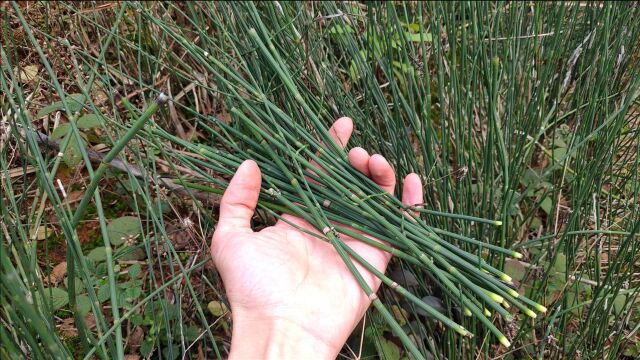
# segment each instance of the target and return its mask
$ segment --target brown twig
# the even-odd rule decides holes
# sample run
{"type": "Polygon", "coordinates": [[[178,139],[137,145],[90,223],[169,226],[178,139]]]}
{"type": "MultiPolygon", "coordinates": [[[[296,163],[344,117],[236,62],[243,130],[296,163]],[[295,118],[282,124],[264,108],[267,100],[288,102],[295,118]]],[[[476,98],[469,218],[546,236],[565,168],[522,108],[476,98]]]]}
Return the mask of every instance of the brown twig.
{"type": "MultiPolygon", "coordinates": [[[[219,206],[220,195],[192,189],[188,189],[176,182],[176,180],[167,176],[162,176],[154,177],[146,175],[147,179],[158,184],[163,187],[181,196],[192,196],[198,200],[210,205],[219,206]]],[[[24,138],[28,131],[35,135],[37,142],[45,147],[43,150],[59,151],[60,147],[60,141],[51,139],[48,135],[38,131],[30,129],[26,130],[21,128],[19,131],[24,138]]],[[[138,178],[145,178],[145,173],[137,166],[120,159],[116,158],[109,163],[110,167],[119,171],[130,174],[138,178]]],[[[87,154],[92,162],[100,163],[105,156],[101,153],[90,148],[86,148],[87,154]]]]}

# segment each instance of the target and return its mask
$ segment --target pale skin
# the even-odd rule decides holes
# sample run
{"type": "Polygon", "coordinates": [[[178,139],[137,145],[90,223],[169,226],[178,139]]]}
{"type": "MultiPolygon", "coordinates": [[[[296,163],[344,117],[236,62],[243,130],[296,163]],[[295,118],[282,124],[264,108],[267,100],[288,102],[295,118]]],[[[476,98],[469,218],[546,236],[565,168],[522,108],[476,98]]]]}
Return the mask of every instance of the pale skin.
{"type": "MultiPolygon", "coordinates": [[[[285,221],[317,233],[313,226],[301,218],[286,215],[274,225],[255,233],[251,228],[250,222],[257,204],[261,183],[261,171],[253,160],[246,160],[237,170],[221,200],[219,222],[213,237],[211,247],[212,258],[222,278],[231,308],[233,324],[231,349],[229,359],[335,359],[350,334],[362,318],[371,303],[332,245],[297,229],[285,221]]],[[[347,155],[352,166],[370,178],[384,190],[393,194],[396,180],[394,171],[384,157],[376,154],[371,156],[363,148],[352,148],[347,155]]],[[[384,272],[391,257],[388,253],[341,234],[341,239],[377,269],[384,272]]],[[[423,203],[422,185],[417,174],[410,174],[404,179],[402,201],[408,206],[423,203]]],[[[353,129],[353,122],[348,118],[339,118],[328,131],[335,142],[342,147],[347,144],[353,129]]],[[[354,261],[358,269],[373,291],[378,291],[381,281],[354,261]]]]}

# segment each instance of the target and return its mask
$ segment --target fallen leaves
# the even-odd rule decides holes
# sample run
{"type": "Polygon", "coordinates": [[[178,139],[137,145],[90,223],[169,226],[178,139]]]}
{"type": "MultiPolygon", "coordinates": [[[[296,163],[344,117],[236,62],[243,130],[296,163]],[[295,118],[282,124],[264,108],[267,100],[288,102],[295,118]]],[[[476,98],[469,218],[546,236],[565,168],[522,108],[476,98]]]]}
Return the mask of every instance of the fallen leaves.
{"type": "Polygon", "coordinates": [[[14,72],[18,77],[19,83],[26,84],[34,82],[38,78],[39,67],[36,65],[28,65],[21,68],[20,69],[16,68],[14,72]]]}
{"type": "Polygon", "coordinates": [[[50,274],[50,276],[48,280],[52,284],[56,285],[63,281],[65,276],[66,276],[67,270],[67,263],[65,262],[61,262],[53,268],[50,274]]]}

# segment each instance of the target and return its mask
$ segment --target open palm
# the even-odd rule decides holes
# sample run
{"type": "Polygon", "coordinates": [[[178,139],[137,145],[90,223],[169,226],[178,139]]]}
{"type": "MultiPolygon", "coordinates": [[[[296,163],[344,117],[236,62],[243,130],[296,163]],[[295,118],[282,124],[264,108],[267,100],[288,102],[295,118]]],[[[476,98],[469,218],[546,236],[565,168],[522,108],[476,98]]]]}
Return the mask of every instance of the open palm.
{"type": "MultiPolygon", "coordinates": [[[[248,160],[239,167],[221,201],[219,224],[214,234],[211,249],[213,260],[223,280],[233,315],[235,339],[235,326],[256,326],[259,321],[279,321],[315,339],[333,352],[335,356],[370,305],[370,301],[331,244],[298,230],[293,224],[312,232],[317,232],[307,221],[287,214],[274,225],[257,232],[251,231],[250,222],[258,199],[261,183],[261,173],[255,162],[248,160]]],[[[369,177],[383,189],[393,194],[395,186],[395,174],[388,162],[380,155],[370,156],[364,149],[354,148],[349,153],[350,164],[369,177]]],[[[341,240],[383,273],[392,255],[342,234],[341,240]]],[[[422,202],[422,188],[418,175],[410,174],[405,180],[402,199],[407,204],[413,205],[422,202]]],[[[337,144],[346,144],[353,130],[352,119],[340,118],[328,132],[337,144]]],[[[356,263],[358,269],[371,288],[376,292],[381,281],[356,263]]]]}

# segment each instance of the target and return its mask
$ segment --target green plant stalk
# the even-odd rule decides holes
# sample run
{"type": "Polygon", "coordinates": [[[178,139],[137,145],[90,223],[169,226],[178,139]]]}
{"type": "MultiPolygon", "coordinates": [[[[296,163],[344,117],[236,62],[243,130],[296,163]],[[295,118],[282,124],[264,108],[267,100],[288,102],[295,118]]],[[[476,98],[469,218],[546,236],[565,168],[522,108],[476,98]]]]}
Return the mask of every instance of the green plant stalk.
{"type": "MultiPolygon", "coordinates": [[[[566,183],[575,190],[573,196],[567,199],[574,211],[565,233],[555,235],[559,251],[567,252],[574,244],[579,246],[587,237],[575,237],[570,234],[588,223],[584,204],[591,200],[580,193],[600,192],[600,182],[616,177],[635,178],[612,169],[611,176],[587,174],[583,155],[592,154],[596,159],[606,152],[615,154],[620,145],[612,145],[608,139],[618,133],[617,127],[625,123],[618,118],[610,122],[585,144],[574,140],[583,139],[618,107],[620,96],[606,96],[610,94],[624,94],[618,90],[629,82],[617,79],[612,70],[619,45],[629,49],[629,39],[639,31],[633,27],[613,38],[609,38],[612,13],[621,24],[625,18],[632,18],[637,11],[606,6],[606,19],[597,5],[575,6],[536,6],[536,11],[531,18],[527,6],[490,7],[485,4],[459,3],[448,5],[418,4],[421,52],[409,41],[396,37],[407,23],[415,22],[415,7],[402,5],[404,12],[395,13],[396,6],[369,4],[364,9],[369,15],[313,19],[301,8],[284,8],[283,16],[269,17],[274,5],[259,6],[258,12],[246,5],[227,4],[214,8],[193,6],[191,17],[173,4],[150,6],[131,2],[123,7],[142,10],[139,14],[163,32],[154,45],[163,46],[173,40],[175,33],[191,42],[176,42],[184,52],[177,56],[173,47],[159,58],[141,44],[116,34],[118,64],[96,60],[90,52],[77,47],[87,60],[86,68],[95,69],[103,65],[108,71],[101,78],[104,84],[129,80],[143,88],[153,85],[143,78],[145,71],[155,74],[162,66],[181,83],[196,84],[197,89],[224,94],[226,108],[241,106],[237,97],[251,97],[256,94],[235,79],[214,89],[193,76],[190,70],[202,65],[202,52],[205,48],[258,91],[258,105],[252,99],[248,101],[251,107],[261,106],[262,97],[273,97],[275,106],[291,113],[300,112],[299,102],[278,83],[278,76],[264,60],[256,55],[260,52],[246,35],[249,28],[255,28],[272,42],[285,57],[279,62],[312,110],[325,122],[333,115],[349,115],[358,122],[358,136],[353,139],[370,145],[372,151],[387,154],[399,177],[410,171],[440,179],[448,172],[449,161],[468,166],[478,177],[455,182],[447,178],[433,185],[433,191],[425,194],[429,204],[445,204],[449,196],[458,212],[507,216],[503,210],[515,193],[501,192],[501,169],[505,162],[501,161],[497,141],[503,139],[509,162],[509,192],[517,189],[518,180],[536,148],[535,143],[513,134],[532,134],[540,142],[562,125],[571,124],[574,118],[582,119],[572,139],[577,156],[563,162],[575,170],[574,180],[566,183]],[[580,43],[573,40],[593,28],[598,36],[586,46],[569,85],[570,93],[562,93],[557,85],[575,44],[580,43]],[[474,134],[474,113],[482,119],[497,108],[500,121],[491,121],[504,132],[498,136],[492,129],[491,140],[478,148],[472,141],[483,138],[474,134]],[[409,147],[411,141],[392,134],[407,125],[407,120],[418,137],[419,150],[409,147]],[[323,64],[317,76],[325,85],[317,86],[304,70],[308,59],[323,64]],[[289,29],[300,24],[318,30],[321,36],[291,36],[289,29]],[[172,10],[186,18],[189,26],[181,27],[172,20],[158,15],[172,10]],[[359,76],[349,83],[341,76],[351,60],[359,76]],[[490,58],[498,56],[505,65],[492,74],[486,74],[490,58]],[[414,56],[430,67],[422,77],[415,75],[414,56]],[[332,114],[325,110],[324,95],[340,100],[332,114]],[[394,60],[407,65],[413,72],[406,76],[394,70],[394,60]],[[499,72],[497,80],[511,85],[492,84],[490,89],[478,80],[495,78],[499,72]],[[382,81],[388,81],[387,91],[381,91],[375,72],[383,74],[382,81]],[[137,75],[130,75],[128,61],[137,58],[137,63],[137,75]],[[343,27],[345,33],[332,35],[328,30],[335,24],[343,27]],[[472,180],[477,182],[481,194],[469,193],[472,180]],[[437,81],[429,81],[432,71],[438,75],[437,81]],[[445,44],[443,33],[455,40],[445,44]],[[256,23],[257,19],[265,22],[266,31],[256,23]],[[416,150],[423,153],[422,160],[415,159],[416,150]],[[584,58],[586,53],[595,50],[597,55],[584,58]],[[483,20],[498,26],[484,27],[483,20]],[[564,8],[571,10],[566,22],[564,8]],[[449,74],[445,67],[460,70],[449,74]],[[548,30],[557,35],[539,35],[548,30]],[[193,34],[199,37],[198,41],[191,41],[193,34]],[[235,87],[237,92],[228,91],[227,87],[235,87]],[[437,93],[432,103],[432,88],[437,93]],[[346,33],[346,26],[356,30],[346,33]],[[493,195],[501,199],[492,203],[493,195]],[[432,151],[437,144],[442,150],[432,151]],[[366,32],[359,31],[362,23],[366,32]],[[504,20],[513,15],[513,20],[504,20]]],[[[583,336],[572,345],[563,340],[558,343],[559,351],[571,354],[575,350],[594,349],[596,357],[601,350],[602,336],[608,328],[606,318],[597,314],[603,301],[596,301],[590,308],[589,320],[603,319],[601,327],[580,325],[583,336]]],[[[192,161],[171,149],[166,153],[187,164],[211,183],[217,184],[213,176],[206,177],[205,169],[211,169],[217,174],[232,174],[219,159],[192,161]]],[[[340,213],[353,207],[348,198],[337,200],[332,196],[331,212],[326,213],[328,220],[340,219],[355,221],[362,211],[342,217],[340,213]]],[[[634,204],[613,204],[626,180],[620,180],[612,187],[611,198],[594,199],[594,209],[600,204],[620,210],[634,209],[634,204]]],[[[482,227],[472,229],[466,224],[442,221],[436,217],[437,224],[463,235],[474,231],[477,239],[492,235],[482,227]]],[[[68,10],[99,33],[112,34],[109,28],[101,25],[100,17],[78,11],[74,6],[66,5],[68,10]]],[[[456,357],[463,343],[448,335],[435,347],[446,357],[456,357]]],[[[526,223],[536,211],[530,211],[507,228],[508,244],[517,243],[517,228],[526,223]]],[[[268,174],[286,199],[298,204],[291,188],[280,185],[281,174],[272,168],[268,174]]],[[[350,11],[349,5],[319,3],[318,9],[323,15],[350,11]]],[[[231,152],[246,145],[243,141],[229,143],[231,136],[225,133],[226,139],[221,142],[210,141],[225,152],[231,152]]],[[[624,78],[632,79],[637,74],[628,54],[620,54],[624,78]]],[[[372,218],[362,222],[368,234],[386,232],[372,218]]],[[[562,333],[570,319],[564,311],[555,325],[547,331],[562,333]]],[[[514,341],[527,343],[526,336],[535,330],[527,321],[514,341]]],[[[251,149],[237,153],[239,158],[255,158],[260,163],[267,160],[251,149]]],[[[477,337],[469,345],[488,355],[488,344],[477,337]]],[[[194,114],[188,100],[178,105],[185,114],[194,114]]],[[[427,268],[415,263],[415,257],[407,253],[406,261],[417,269],[427,268]]],[[[619,353],[616,344],[621,335],[614,335],[610,354],[619,353]]],[[[195,114],[196,127],[200,128],[208,119],[195,114]]],[[[298,117],[290,121],[321,131],[298,117]]],[[[503,285],[493,277],[479,279],[495,286],[503,285]]],[[[632,222],[628,218],[615,225],[627,230],[632,222]]],[[[596,229],[606,226],[606,221],[598,216],[596,229]]],[[[407,250],[400,241],[389,242],[402,251],[407,250]]],[[[371,200],[381,201],[380,195],[369,193],[366,197],[371,200]]],[[[461,250],[476,249],[467,243],[459,242],[461,250]]],[[[592,264],[585,262],[580,271],[591,271],[592,264]]],[[[146,31],[143,22],[137,22],[138,32],[146,31]]],[[[534,297],[544,296],[544,291],[533,290],[534,297]]],[[[272,125],[263,122],[258,125],[271,130],[272,125]]],[[[632,193],[638,195],[638,185],[632,185],[632,193]]],[[[236,162],[235,158],[225,156],[225,161],[236,162]]],[[[431,230],[437,232],[436,224],[429,223],[431,230]]],[[[531,201],[531,208],[537,208],[537,201],[531,201]]],[[[478,252],[485,248],[478,243],[478,252]]],[[[549,171],[552,179],[556,170],[549,171]]],[[[593,277],[600,279],[600,272],[593,277]]]]}
{"type": "MultiPolygon", "coordinates": [[[[2,293],[7,295],[11,294],[10,298],[13,305],[25,313],[25,317],[30,321],[28,326],[36,331],[49,352],[56,358],[65,359],[71,359],[71,356],[60,342],[58,337],[54,336],[54,332],[42,318],[38,314],[32,303],[28,300],[31,294],[28,290],[23,288],[22,284],[19,280],[19,276],[7,257],[1,255],[0,260],[2,263],[2,287],[7,289],[2,293]]],[[[4,242],[2,242],[0,250],[5,254],[4,242]]]]}
{"type": "MultiPolygon", "coordinates": [[[[190,281],[186,281],[186,285],[192,297],[196,300],[194,301],[198,317],[204,322],[207,321],[199,301],[197,300],[197,296],[190,281]]],[[[177,259],[177,264],[181,272],[186,271],[170,241],[164,244],[168,247],[171,255],[177,259]]],[[[136,109],[125,99],[123,99],[123,104],[128,111],[133,119],[137,122],[139,118],[136,109]]],[[[220,357],[218,346],[216,344],[215,339],[209,327],[207,327],[206,331],[213,346],[216,356],[220,357]]],[[[148,209],[153,209],[153,205],[147,197],[143,195],[143,198],[148,209]]],[[[160,220],[157,214],[151,210],[147,210],[151,212],[151,220],[157,222],[160,220]]],[[[152,137],[152,141],[153,145],[161,149],[162,154],[165,155],[157,139],[152,137]]],[[[164,228],[160,226],[159,230],[163,238],[169,238],[164,228]]],[[[136,188],[136,192],[145,193],[138,182],[134,182],[136,188]]],[[[158,130],[154,125],[152,129],[158,130]]],[[[182,181],[180,177],[177,181],[182,181]]],[[[177,171],[174,167],[173,171],[177,171]]],[[[170,258],[169,261],[173,261],[170,258]]]]}
{"type": "MultiPolygon", "coordinates": [[[[255,38],[253,39],[257,39],[257,35],[256,37],[254,33],[251,33],[251,35],[255,38]]],[[[266,51],[266,48],[265,50],[264,46],[262,46],[263,51],[267,52],[266,51]]],[[[295,89],[291,90],[294,91],[294,94],[296,90],[295,89]]],[[[289,85],[290,89],[292,85],[289,85]]],[[[285,81],[286,83],[286,79],[284,79],[285,81]]],[[[260,41],[258,40],[257,40],[258,42],[260,41]]],[[[296,98],[298,98],[297,95],[296,98]]]]}
{"type": "MultiPolygon", "coordinates": [[[[80,113],[73,114],[71,113],[61,86],[39,44],[35,39],[30,27],[26,22],[15,1],[12,5],[29,39],[34,46],[38,54],[49,74],[53,84],[60,96],[70,122],[71,128],[71,133],[64,137],[59,153],[63,153],[71,141],[72,136],[75,137],[75,141],[79,144],[79,149],[90,175],[92,171],[91,165],[86,152],[83,146],[79,131],[75,123],[80,113]]],[[[86,346],[86,342],[89,338],[85,330],[86,326],[82,317],[75,316],[78,324],[78,329],[83,346],[86,346]]],[[[48,175],[49,181],[53,181],[57,167],[60,163],[61,157],[59,156],[54,159],[54,165],[52,170],[48,175]]],[[[67,247],[67,263],[73,270],[74,266],[74,259],[72,255],[73,250],[72,247],[67,247]]],[[[75,308],[75,290],[69,294],[69,301],[71,306],[75,308]]],[[[71,284],[71,288],[74,289],[75,271],[69,274],[68,280],[71,284]]],[[[119,354],[123,356],[123,351],[118,351],[119,354]]],[[[119,331],[118,336],[121,341],[121,334],[119,331]]],[[[120,346],[117,350],[122,350],[120,346]]],[[[102,350],[101,354],[105,353],[102,350]]],[[[99,317],[98,321],[101,322],[99,317]]]]}
{"type": "MultiPolygon", "coordinates": [[[[372,240],[367,237],[350,230],[344,227],[338,226],[334,226],[337,232],[357,239],[358,240],[385,251],[415,264],[420,264],[420,262],[415,260],[414,258],[400,250],[385,245],[377,241],[372,240]]],[[[283,206],[267,201],[261,200],[260,205],[268,209],[292,215],[298,215],[284,206],[283,206]]],[[[183,183],[182,184],[192,188],[215,193],[222,195],[225,190],[217,189],[193,183],[183,183]]],[[[338,222],[344,222],[344,219],[338,218],[333,216],[331,212],[326,215],[333,221],[338,222]]],[[[369,235],[378,238],[384,238],[382,235],[369,233],[369,235]]],[[[359,225],[354,223],[349,223],[349,226],[354,227],[359,227],[359,225]]],[[[281,199],[280,195],[277,199],[281,199]]],[[[366,231],[366,229],[362,229],[362,231],[366,231]]],[[[388,286],[387,281],[384,281],[388,286]]],[[[416,240],[420,240],[418,237],[416,240]]],[[[481,258],[480,261],[484,261],[481,258]]]]}
{"type": "MultiPolygon", "coordinates": [[[[201,321],[206,322],[206,319],[204,311],[200,303],[197,299],[197,294],[194,289],[190,281],[186,281],[186,286],[190,294],[194,299],[197,314],[201,321]]],[[[184,266],[180,260],[178,254],[175,249],[170,240],[167,244],[171,252],[171,254],[177,258],[177,262],[180,272],[184,272],[185,270],[184,266]]],[[[222,358],[220,353],[213,334],[211,331],[210,327],[206,327],[206,331],[209,338],[212,343],[215,353],[218,358],[222,358]]],[[[158,147],[160,147],[160,144],[157,138],[152,138],[153,143],[158,147]]],[[[144,199],[148,207],[152,207],[151,203],[146,196],[144,199]]],[[[161,229],[162,235],[166,238],[168,238],[168,234],[166,233],[165,229],[161,229]]],[[[151,212],[152,218],[158,218],[158,216],[155,212],[151,212]]],[[[174,167],[173,171],[177,171],[174,167]]]]}
{"type": "Polygon", "coordinates": [[[482,223],[488,224],[496,226],[501,226],[502,222],[498,220],[493,220],[470,216],[462,214],[458,214],[446,213],[429,209],[425,209],[424,207],[420,206],[412,206],[407,208],[410,210],[428,214],[432,215],[450,218],[465,220],[473,222],[482,223]]]}
{"type": "Polygon", "coordinates": [[[361,275],[343,248],[344,245],[337,239],[336,235],[330,232],[328,235],[334,247],[366,294],[372,302],[372,304],[383,316],[387,321],[393,331],[400,339],[410,353],[418,359],[426,359],[407,336],[404,331],[394,319],[392,314],[388,310],[382,303],[375,293],[371,289],[361,275]]]}
{"type": "MultiPolygon", "coordinates": [[[[577,235],[612,235],[631,236],[640,237],[640,233],[633,234],[629,232],[625,231],[605,230],[580,230],[576,231],[568,231],[563,234],[568,236],[577,235]]],[[[538,243],[543,243],[544,241],[558,237],[558,234],[551,234],[549,235],[545,235],[529,241],[519,244],[514,247],[519,248],[527,248],[534,247],[538,243]]]]}
{"type": "MultiPolygon", "coordinates": [[[[103,175],[110,166],[110,162],[118,155],[138,131],[140,131],[146,122],[159,108],[162,105],[168,101],[168,97],[161,93],[156,100],[147,109],[142,115],[113,147],[109,153],[105,156],[96,170],[92,175],[91,181],[82,198],[71,221],[71,227],[76,228],[82,218],[91,199],[94,195],[96,190],[103,175]]],[[[104,217],[100,215],[101,227],[106,253],[110,286],[110,299],[111,297],[113,315],[116,320],[119,316],[115,279],[115,273],[113,269],[112,248],[106,232],[106,224],[104,224],[104,217]]],[[[121,330],[119,326],[116,332],[117,336],[116,346],[118,357],[123,359],[124,351],[121,330]]],[[[99,205],[100,201],[99,197],[95,197],[99,205]]],[[[99,213],[102,209],[98,205],[99,213]]]]}
{"type": "Polygon", "coordinates": [[[106,171],[109,167],[109,163],[122,151],[127,144],[142,128],[145,124],[158,110],[162,106],[170,99],[167,96],[161,93],[153,103],[149,105],[147,109],[142,114],[134,123],[131,127],[113,147],[103,159],[94,174],[89,185],[74,214],[71,224],[75,227],[82,218],[91,198],[98,187],[99,182],[106,171]]]}
{"type": "Polygon", "coordinates": [[[479,248],[483,249],[482,248],[494,251],[503,253],[514,258],[518,259],[522,258],[522,254],[518,252],[511,250],[503,248],[499,246],[488,243],[483,242],[476,239],[470,238],[466,236],[458,234],[445,230],[433,227],[430,227],[432,231],[440,235],[443,235],[475,245],[479,248]]]}
{"type": "Polygon", "coordinates": [[[93,348],[84,355],[84,360],[89,360],[98,347],[102,345],[115,330],[127,319],[138,311],[138,309],[144,305],[170,286],[185,278],[194,271],[198,269],[208,262],[210,258],[203,259],[204,260],[172,278],[172,279],[161,285],[138,303],[132,307],[126,312],[123,315],[118,321],[115,321],[111,328],[108,329],[93,348]]]}
{"type": "Polygon", "coordinates": [[[473,336],[470,332],[460,325],[448,318],[432,307],[428,305],[394,281],[389,278],[369,263],[356,252],[344,243],[343,247],[349,255],[388,286],[393,290],[411,301],[430,315],[440,321],[447,326],[451,328],[463,336],[473,336]]]}
{"type": "MultiPolygon", "coordinates": [[[[61,204],[60,199],[50,178],[47,170],[36,142],[33,138],[33,133],[27,132],[26,140],[27,144],[35,159],[35,164],[42,175],[39,178],[41,185],[46,191],[48,196],[54,204],[61,204]]],[[[77,238],[77,234],[68,225],[69,223],[68,214],[62,210],[62,206],[55,206],[54,210],[62,225],[66,237],[71,240],[69,243],[76,255],[82,251],[79,248],[79,242],[77,238]]],[[[98,325],[98,334],[102,331],[102,327],[104,323],[104,318],[101,312],[97,311],[96,316],[98,325]]],[[[82,263],[82,271],[81,275],[86,284],[91,284],[86,268],[86,264],[82,263]]],[[[20,119],[24,128],[29,128],[29,121],[26,117],[23,112],[20,112],[20,119]]],[[[4,65],[9,63],[3,46],[0,43],[0,52],[4,65]]],[[[0,77],[0,82],[5,92],[10,92],[4,77],[0,77]]],[[[22,97],[22,93],[18,91],[17,96],[22,108],[27,108],[22,97]]],[[[13,97],[8,97],[9,102],[15,110],[18,108],[15,103],[13,97]]],[[[96,297],[92,287],[89,287],[89,294],[90,298],[95,299],[96,297]]],[[[9,74],[11,79],[14,79],[12,70],[9,74]]],[[[101,353],[106,353],[104,346],[101,353]]],[[[43,284],[38,282],[39,287],[43,284]]]]}
{"type": "MultiPolygon", "coordinates": [[[[509,319],[510,315],[501,307],[492,300],[476,286],[468,281],[456,268],[452,266],[443,258],[435,253],[431,253],[431,256],[435,259],[448,271],[471,289],[478,295],[490,304],[494,309],[502,314],[505,318],[509,319]]],[[[397,231],[396,227],[388,223],[387,218],[378,217],[379,221],[384,224],[386,223],[388,227],[396,237],[401,238],[405,237],[397,231]]],[[[424,258],[425,254],[412,243],[407,241],[407,244],[414,254],[421,260],[428,261],[424,258]]],[[[376,213],[368,205],[368,204],[358,197],[352,195],[356,200],[359,205],[363,206],[364,209],[369,210],[370,214],[376,213]]],[[[431,251],[439,252],[438,247],[431,247],[431,251]]],[[[504,336],[500,333],[499,340],[504,344],[503,340],[504,336]]],[[[381,208],[380,204],[373,202],[372,205],[381,208]]],[[[320,160],[316,158],[315,161],[321,164],[320,160]]]]}

